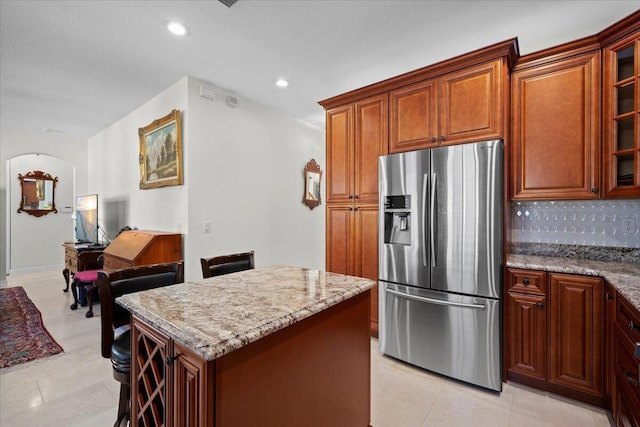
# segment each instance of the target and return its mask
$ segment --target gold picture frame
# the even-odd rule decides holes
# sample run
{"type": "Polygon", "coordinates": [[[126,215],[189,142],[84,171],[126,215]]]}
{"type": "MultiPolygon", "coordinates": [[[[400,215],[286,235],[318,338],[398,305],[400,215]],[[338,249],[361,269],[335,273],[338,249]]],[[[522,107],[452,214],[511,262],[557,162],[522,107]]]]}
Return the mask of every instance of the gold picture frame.
{"type": "Polygon", "coordinates": [[[138,130],[140,143],[139,161],[140,167],[140,189],[148,189],[168,186],[183,185],[181,111],[175,109],[165,116],[138,130]]]}

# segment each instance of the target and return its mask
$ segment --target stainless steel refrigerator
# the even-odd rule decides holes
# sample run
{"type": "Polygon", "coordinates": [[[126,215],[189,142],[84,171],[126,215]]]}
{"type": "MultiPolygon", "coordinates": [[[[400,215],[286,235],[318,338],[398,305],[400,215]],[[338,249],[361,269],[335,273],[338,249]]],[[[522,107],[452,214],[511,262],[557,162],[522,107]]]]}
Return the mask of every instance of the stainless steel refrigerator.
{"type": "Polygon", "coordinates": [[[382,156],[379,160],[380,193],[379,256],[379,346],[383,353],[432,371],[493,390],[501,391],[501,309],[502,279],[503,145],[501,140],[496,140],[382,156]]]}

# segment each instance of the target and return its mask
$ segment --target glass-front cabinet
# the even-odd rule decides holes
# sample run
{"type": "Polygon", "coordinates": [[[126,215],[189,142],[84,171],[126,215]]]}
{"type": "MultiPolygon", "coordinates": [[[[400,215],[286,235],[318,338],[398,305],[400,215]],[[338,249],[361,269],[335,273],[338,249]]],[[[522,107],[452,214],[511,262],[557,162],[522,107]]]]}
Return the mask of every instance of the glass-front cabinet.
{"type": "Polygon", "coordinates": [[[604,117],[604,175],[605,197],[640,197],[640,33],[637,32],[604,49],[604,117]]]}

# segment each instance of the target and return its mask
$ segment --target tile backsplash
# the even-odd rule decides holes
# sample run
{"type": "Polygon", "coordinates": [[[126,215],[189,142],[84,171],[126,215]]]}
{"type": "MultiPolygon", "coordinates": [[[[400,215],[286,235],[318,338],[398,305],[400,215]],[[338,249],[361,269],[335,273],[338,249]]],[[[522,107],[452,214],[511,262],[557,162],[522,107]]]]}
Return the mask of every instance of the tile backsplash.
{"type": "Polygon", "coordinates": [[[512,242],[527,242],[538,243],[635,248],[640,248],[640,199],[627,199],[628,200],[572,201],[537,201],[511,202],[511,236],[512,242]]]}

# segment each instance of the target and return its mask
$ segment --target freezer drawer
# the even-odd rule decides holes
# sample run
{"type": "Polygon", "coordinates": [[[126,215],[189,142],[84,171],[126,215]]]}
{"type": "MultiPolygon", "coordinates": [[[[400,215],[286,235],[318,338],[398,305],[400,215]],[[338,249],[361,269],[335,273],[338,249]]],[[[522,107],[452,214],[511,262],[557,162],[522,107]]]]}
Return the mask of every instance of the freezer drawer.
{"type": "Polygon", "coordinates": [[[379,310],[380,324],[379,341],[380,351],[388,355],[429,370],[476,385],[498,391],[502,390],[500,339],[501,335],[500,322],[500,304],[499,300],[463,296],[388,283],[379,282],[379,310]]]}

